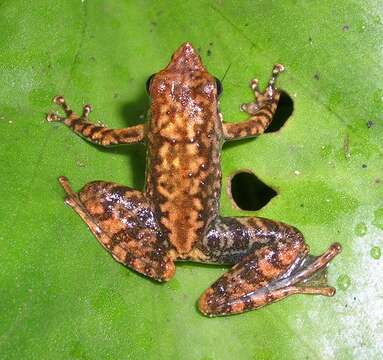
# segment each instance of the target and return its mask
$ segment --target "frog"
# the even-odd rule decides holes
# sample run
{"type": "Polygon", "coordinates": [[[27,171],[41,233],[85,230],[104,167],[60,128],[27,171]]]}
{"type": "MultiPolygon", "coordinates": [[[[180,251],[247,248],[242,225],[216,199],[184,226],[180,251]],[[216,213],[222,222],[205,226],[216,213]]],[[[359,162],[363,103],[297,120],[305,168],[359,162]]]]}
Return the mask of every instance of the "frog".
{"type": "Polygon", "coordinates": [[[53,101],[62,108],[65,116],[50,111],[46,119],[51,122],[62,122],[76,134],[92,143],[107,147],[140,143],[146,144],[147,154],[145,189],[139,190],[109,181],[92,181],[76,193],[65,176],[59,176],[59,182],[66,194],[65,202],[80,216],[98,241],[117,262],[158,282],[166,282],[175,276],[175,262],[185,261],[228,266],[228,270],[203,293],[197,302],[201,313],[209,317],[237,314],[257,309],[296,294],[333,296],[336,290],[327,283],[326,271],[330,261],[341,252],[341,244],[334,242],[319,256],[312,255],[302,233],[295,227],[282,222],[254,216],[223,217],[219,211],[222,182],[221,157],[223,143],[261,135],[272,122],[282,92],[276,86],[276,80],[285,67],[280,64],[275,65],[265,90],[261,92],[257,78],[250,82],[255,101],[241,105],[239,109],[248,114],[247,120],[225,122],[219,108],[222,83],[206,69],[198,52],[190,42],[185,42],[174,52],[168,65],[147,80],[147,91],[151,101],[146,122],[120,129],[114,129],[89,121],[91,105],[84,105],[81,116],[74,112],[62,96],[56,96],[53,101]]]}

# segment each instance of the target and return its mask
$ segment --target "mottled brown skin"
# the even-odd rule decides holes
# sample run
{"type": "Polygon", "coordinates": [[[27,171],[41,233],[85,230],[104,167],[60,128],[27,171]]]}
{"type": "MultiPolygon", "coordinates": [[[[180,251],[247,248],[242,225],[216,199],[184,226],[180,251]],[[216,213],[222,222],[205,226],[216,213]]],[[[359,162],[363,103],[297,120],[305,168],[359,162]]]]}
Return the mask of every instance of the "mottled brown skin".
{"type": "Polygon", "coordinates": [[[146,195],[153,203],[157,217],[166,236],[180,258],[188,257],[198,240],[202,239],[212,221],[218,215],[220,182],[221,178],[220,159],[223,131],[217,108],[217,95],[215,78],[206,71],[200,61],[199,57],[191,46],[180,47],[170,64],[152,78],[149,88],[151,99],[150,118],[147,135],[148,145],[148,162],[146,188],[146,195]]]}
{"type": "Polygon", "coordinates": [[[89,105],[85,105],[82,116],[76,115],[68,106],[61,95],[53,100],[64,109],[66,116],[62,117],[52,113],[47,116],[48,121],[62,121],[77,134],[94,143],[106,146],[146,141],[148,159],[145,191],[141,192],[122,185],[100,181],[90,182],[78,193],[73,192],[66,177],[60,177],[59,181],[67,194],[66,202],[78,213],[104,248],[119,262],[158,281],[168,281],[175,273],[174,261],[183,260],[232,265],[233,267],[204,292],[199,301],[199,309],[204,315],[213,316],[239,313],[258,308],[293,294],[316,294],[332,296],[336,291],[325,284],[324,271],[328,264],[341,250],[340,244],[334,244],[320,257],[311,256],[302,234],[295,227],[267,219],[252,217],[220,217],[219,212],[219,201],[221,189],[220,155],[223,142],[262,134],[270,123],[277,107],[280,93],[274,86],[276,78],[283,69],[283,65],[276,65],[265,92],[260,93],[257,79],[250,83],[256,98],[255,102],[241,105],[241,109],[249,114],[249,120],[238,123],[224,123],[218,109],[218,81],[206,71],[199,56],[190,43],[185,43],[175,52],[169,65],[150,79],[148,90],[152,100],[148,124],[121,129],[111,129],[88,122],[89,105]]]}

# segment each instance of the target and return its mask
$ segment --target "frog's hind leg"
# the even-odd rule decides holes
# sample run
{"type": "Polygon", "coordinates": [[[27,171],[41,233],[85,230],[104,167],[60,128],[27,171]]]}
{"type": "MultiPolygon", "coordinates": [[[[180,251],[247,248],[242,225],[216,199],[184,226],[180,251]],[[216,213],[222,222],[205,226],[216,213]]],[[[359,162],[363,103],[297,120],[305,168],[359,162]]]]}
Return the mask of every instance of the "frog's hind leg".
{"type": "Polygon", "coordinates": [[[315,294],[327,296],[333,296],[336,290],[325,283],[324,270],[328,264],[341,250],[340,245],[336,243],[331,245],[328,250],[318,257],[311,256],[302,234],[296,229],[288,225],[261,218],[220,218],[208,233],[205,240],[200,245],[200,250],[212,261],[218,263],[237,263],[233,267],[204,292],[199,301],[199,307],[202,313],[209,316],[214,316],[238,313],[250,310],[256,309],[294,294],[315,294]]]}
{"type": "Polygon", "coordinates": [[[60,177],[59,182],[67,194],[65,202],[75,210],[86,224],[104,248],[119,262],[137,271],[158,281],[167,281],[175,274],[175,268],[173,260],[169,254],[169,249],[167,241],[162,235],[152,210],[145,197],[141,192],[117,184],[99,181],[89,183],[77,194],[71,188],[67,178],[60,177]]]}

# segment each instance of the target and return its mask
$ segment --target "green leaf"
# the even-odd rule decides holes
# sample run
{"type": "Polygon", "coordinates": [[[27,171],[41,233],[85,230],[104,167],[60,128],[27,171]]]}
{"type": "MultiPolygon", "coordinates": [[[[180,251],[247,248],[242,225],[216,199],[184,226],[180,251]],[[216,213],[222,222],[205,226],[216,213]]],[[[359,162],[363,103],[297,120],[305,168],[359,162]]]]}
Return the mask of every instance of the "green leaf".
{"type": "Polygon", "coordinates": [[[0,354],[2,359],[185,359],[377,359],[383,357],[382,276],[383,217],[382,138],[383,133],[382,4],[377,1],[220,1],[83,1],[14,0],[0,3],[0,81],[0,154],[1,158],[0,185],[0,255],[0,354]],[[221,212],[226,215],[250,214],[234,207],[226,192],[229,176],[241,169],[248,169],[279,193],[257,215],[284,221],[301,229],[314,253],[320,253],[332,242],[339,241],[345,249],[329,267],[329,280],[339,290],[334,298],[295,296],[262,309],[237,316],[210,319],[202,316],[195,307],[198,296],[226,269],[192,264],[179,265],[175,278],[166,284],[158,285],[117,264],[99,245],[77,215],[63,203],[63,192],[57,182],[58,175],[67,175],[76,190],[91,180],[103,179],[141,188],[144,180],[145,150],[138,145],[109,150],[94,146],[73,135],[66,127],[45,122],[45,112],[57,108],[50,102],[54,95],[63,94],[77,111],[85,102],[93,104],[92,119],[101,121],[114,128],[140,123],[148,107],[144,84],[148,76],[166,65],[173,51],[184,41],[190,41],[198,48],[210,72],[223,80],[224,90],[221,105],[226,121],[240,121],[239,104],[252,99],[248,83],[255,75],[265,84],[274,63],[283,63],[287,69],[278,84],[293,100],[295,110],[280,131],[224,147],[222,161],[224,174],[221,212]]]}

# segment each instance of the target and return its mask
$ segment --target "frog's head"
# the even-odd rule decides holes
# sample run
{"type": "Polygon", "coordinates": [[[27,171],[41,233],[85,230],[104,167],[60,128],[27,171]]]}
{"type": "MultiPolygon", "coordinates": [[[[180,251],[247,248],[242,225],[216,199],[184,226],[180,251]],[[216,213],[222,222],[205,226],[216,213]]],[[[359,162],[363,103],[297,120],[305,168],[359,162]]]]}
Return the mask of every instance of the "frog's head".
{"type": "Polygon", "coordinates": [[[198,72],[207,72],[203,65],[200,57],[198,53],[194,48],[191,43],[187,42],[179,47],[175,52],[172,57],[170,62],[164,70],[171,72],[180,72],[180,73],[197,71],[198,72]]]}
{"type": "Polygon", "coordinates": [[[190,42],[186,42],[179,47],[173,55],[169,64],[162,70],[156,74],[152,75],[148,80],[147,85],[147,89],[154,102],[157,99],[165,98],[169,99],[169,97],[175,102],[182,103],[184,107],[187,102],[194,102],[197,98],[202,102],[206,101],[212,104],[217,100],[221,92],[221,85],[218,79],[211,75],[205,68],[198,53],[190,42]]]}

